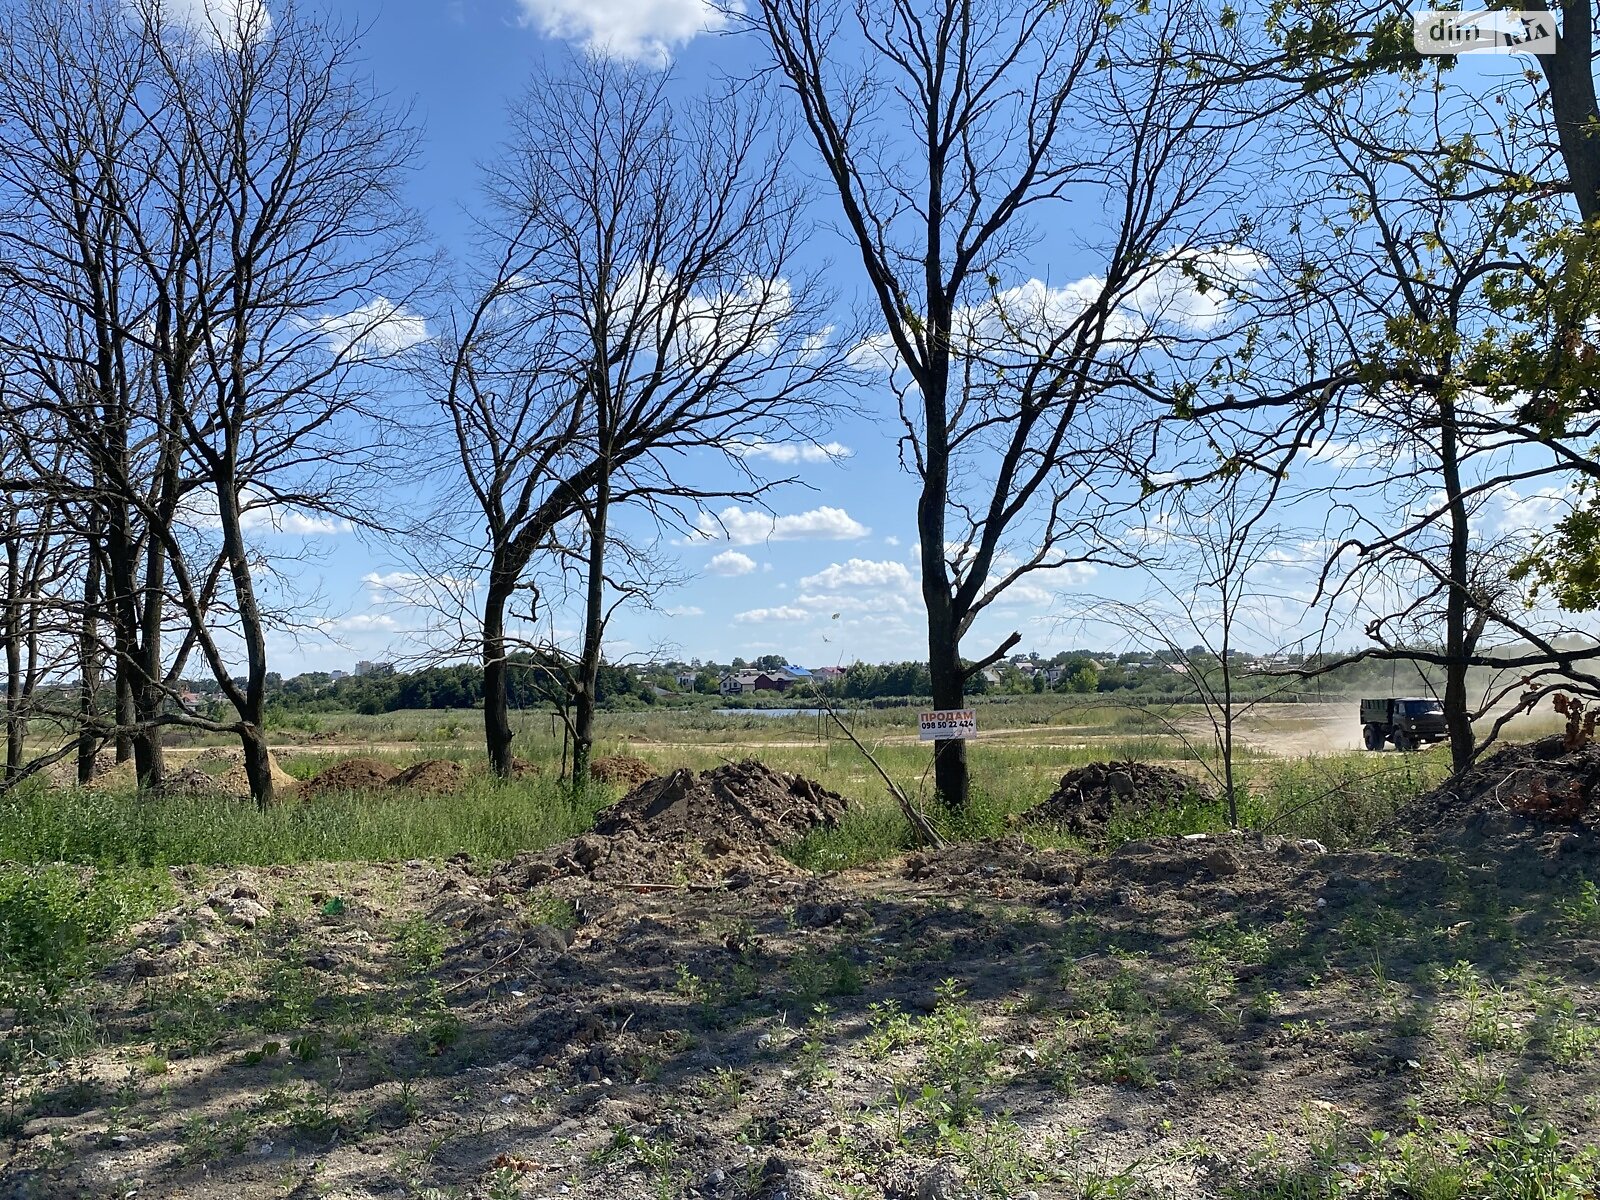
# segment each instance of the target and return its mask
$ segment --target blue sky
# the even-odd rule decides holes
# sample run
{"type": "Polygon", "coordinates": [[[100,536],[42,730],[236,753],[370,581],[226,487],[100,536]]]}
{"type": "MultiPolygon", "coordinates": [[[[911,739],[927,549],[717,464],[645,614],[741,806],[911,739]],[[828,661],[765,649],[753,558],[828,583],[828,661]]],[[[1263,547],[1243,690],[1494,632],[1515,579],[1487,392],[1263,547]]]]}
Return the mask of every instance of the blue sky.
{"type": "MultiPolygon", "coordinates": [[[[659,612],[624,610],[613,620],[612,656],[670,654],[714,660],[779,652],[810,666],[924,656],[926,651],[917,580],[914,483],[895,463],[892,398],[883,394],[879,411],[847,416],[818,440],[832,455],[804,447],[772,447],[762,455],[774,474],[799,474],[806,483],[772,495],[770,514],[748,506],[713,505],[729,535],[699,542],[670,534],[668,549],[690,582],[661,598],[659,612]]],[[[652,64],[670,57],[673,70],[688,90],[717,73],[744,73],[754,62],[746,37],[714,30],[721,18],[698,0],[447,0],[333,1],[332,12],[363,27],[365,65],[381,89],[412,103],[425,136],[412,196],[444,249],[457,253],[466,246],[480,163],[492,157],[504,136],[504,110],[542,58],[572,46],[601,47],[652,64]]],[[[357,659],[407,655],[426,616],[408,604],[416,567],[385,547],[341,532],[315,535],[296,587],[323,611],[320,630],[278,639],[273,654],[279,671],[346,668],[357,659]]],[[[969,649],[982,653],[1016,627],[1025,647],[1056,648],[1073,640],[1054,630],[1053,600],[1039,587],[1028,587],[973,632],[969,649]]],[[[854,252],[837,243],[816,251],[841,266],[841,291],[854,292],[854,252]]],[[[1045,262],[1038,271],[1045,278],[1072,278],[1070,263],[1045,262]]],[[[1063,573],[1053,584],[1087,584],[1091,570],[1063,573]]],[[[556,619],[558,634],[575,627],[574,619],[556,619]]]]}
{"type": "MultiPolygon", "coordinates": [[[[665,534],[663,546],[687,582],[661,598],[656,612],[625,608],[613,621],[609,657],[697,657],[712,662],[776,652],[807,666],[924,657],[926,648],[916,561],[915,483],[896,463],[894,399],[884,389],[817,439],[820,447],[767,447],[755,452],[775,474],[800,474],[806,483],[771,495],[771,511],[717,504],[714,538],[665,534]]],[[[381,89],[412,104],[425,137],[411,195],[442,249],[464,252],[482,161],[492,158],[505,133],[505,108],[540,60],[576,45],[659,65],[669,61],[688,90],[718,73],[742,74],[754,64],[753,46],[699,0],[327,0],[336,16],[362,26],[365,65],[381,89]]],[[[294,568],[306,628],[273,642],[274,667],[285,674],[350,667],[357,659],[410,658],[419,650],[430,618],[410,601],[417,593],[416,569],[403,552],[320,521],[300,528],[292,520],[288,532],[262,534],[286,549],[304,533],[308,559],[294,568]]],[[[1096,595],[1136,597],[1146,585],[1105,568],[1083,567],[1025,581],[981,619],[963,646],[970,656],[985,654],[1014,629],[1022,634],[1021,648],[1049,653],[1074,646],[1112,647],[1125,639],[1103,622],[1063,619],[1096,595]]],[[[1320,513],[1313,508],[1284,517],[1306,531],[1287,539],[1270,584],[1279,599],[1261,617],[1270,628],[1253,648],[1271,649],[1280,630],[1302,618],[1295,606],[1310,592],[1306,569],[1323,549],[1320,513]]],[[[1034,278],[1058,289],[1093,271],[1093,263],[1060,240],[1042,242],[1027,265],[1034,278]]],[[[1486,520],[1492,530],[1514,523],[1547,524],[1563,502],[1557,497],[1512,497],[1486,520]]],[[[814,253],[837,266],[837,285],[847,299],[860,293],[858,260],[851,247],[819,237],[814,253]]],[[[1337,443],[1324,447],[1310,464],[1311,483],[1360,466],[1362,447],[1337,443]]],[[[559,638],[577,629],[573,616],[557,613],[550,624],[559,638]]],[[[177,0],[187,5],[244,3],[251,0],[177,0]]]]}

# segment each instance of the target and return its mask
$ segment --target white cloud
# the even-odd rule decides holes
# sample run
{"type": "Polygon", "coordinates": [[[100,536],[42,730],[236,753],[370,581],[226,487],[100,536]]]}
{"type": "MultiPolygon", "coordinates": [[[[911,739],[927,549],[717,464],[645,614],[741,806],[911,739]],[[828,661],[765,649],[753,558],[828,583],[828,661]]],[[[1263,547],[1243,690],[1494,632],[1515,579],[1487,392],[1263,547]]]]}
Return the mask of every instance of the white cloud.
{"type": "Polygon", "coordinates": [[[884,544],[890,547],[898,547],[902,544],[899,538],[892,535],[888,535],[883,538],[884,544]]]}
{"type": "Polygon", "coordinates": [[[799,587],[805,591],[836,591],[846,588],[871,587],[910,588],[914,582],[911,573],[903,564],[892,561],[876,561],[853,558],[842,564],[836,563],[817,573],[800,580],[799,587]]]}
{"type": "Polygon", "coordinates": [[[727,577],[743,576],[756,570],[756,562],[745,554],[732,550],[727,550],[716,555],[706,564],[706,569],[709,574],[727,577]]]}
{"type": "MultiPolygon", "coordinates": [[[[240,494],[241,507],[240,524],[247,532],[270,533],[309,537],[334,535],[347,532],[352,528],[347,521],[324,514],[304,512],[286,508],[255,492],[247,490],[240,494]]],[[[217,497],[214,488],[206,487],[187,494],[180,507],[179,519],[192,530],[220,531],[221,522],[217,497]]]]}
{"type": "Polygon", "coordinates": [[[734,504],[715,515],[702,511],[695,521],[698,538],[706,540],[727,540],[735,545],[752,545],[770,541],[821,540],[854,540],[870,535],[870,529],[855,520],[842,508],[825,506],[803,513],[776,517],[756,510],[745,510],[734,504]]]}
{"type": "Polygon", "coordinates": [[[725,448],[731,453],[742,458],[766,458],[778,463],[821,462],[852,456],[853,450],[837,441],[823,444],[798,443],[777,443],[762,441],[749,441],[730,444],[725,448]]]}
{"type": "Polygon", "coordinates": [[[805,609],[789,606],[779,606],[767,608],[758,608],[737,613],[733,618],[736,623],[746,624],[750,623],[787,622],[802,622],[810,619],[811,614],[805,609]]]}
{"type": "Polygon", "coordinates": [[[725,6],[709,0],[519,0],[525,23],[536,26],[544,36],[579,41],[586,50],[626,60],[665,65],[673,51],[702,33],[718,31],[729,26],[732,14],[743,10],[737,3],[725,6]]]}
{"type": "Polygon", "coordinates": [[[270,14],[263,0],[124,0],[128,9],[141,16],[159,20],[162,25],[179,27],[218,48],[231,48],[258,41],[271,26],[270,14]]]}
{"type": "MultiPolygon", "coordinates": [[[[1109,339],[1132,339],[1165,329],[1206,330],[1221,322],[1231,303],[1228,295],[1264,269],[1264,262],[1253,252],[1235,246],[1209,250],[1175,249],[1160,256],[1118,294],[1107,297],[1104,277],[1089,275],[1056,287],[1035,277],[958,308],[952,315],[952,341],[973,356],[1050,354],[1057,340],[1097,302],[1106,299],[1117,306],[1107,321],[1106,332],[1109,339]]],[[[883,332],[862,339],[850,352],[849,361],[856,369],[892,373],[901,366],[891,338],[883,332]]]]}
{"type": "Polygon", "coordinates": [[[1494,530],[1499,533],[1548,532],[1574,509],[1575,490],[1569,485],[1542,488],[1524,497],[1508,486],[1499,496],[1504,509],[1494,530]]]}
{"type": "Polygon", "coordinates": [[[369,590],[369,601],[374,604],[433,604],[444,598],[464,599],[476,590],[477,584],[471,579],[442,574],[426,576],[412,572],[397,571],[386,573],[371,572],[363,576],[361,581],[369,590]]]}
{"type": "Polygon", "coordinates": [[[308,325],[325,335],[330,350],[336,355],[360,357],[382,357],[397,354],[427,340],[425,319],[382,297],[378,297],[346,314],[324,317],[308,325]]]}
{"type": "Polygon", "coordinates": [[[662,610],[665,615],[678,618],[685,618],[698,617],[704,615],[704,610],[699,607],[690,605],[691,606],[674,606],[662,610]]]}
{"type": "Polygon", "coordinates": [[[354,631],[370,631],[374,630],[393,631],[400,629],[400,623],[393,615],[377,613],[363,613],[343,617],[328,623],[333,628],[354,631]]]}

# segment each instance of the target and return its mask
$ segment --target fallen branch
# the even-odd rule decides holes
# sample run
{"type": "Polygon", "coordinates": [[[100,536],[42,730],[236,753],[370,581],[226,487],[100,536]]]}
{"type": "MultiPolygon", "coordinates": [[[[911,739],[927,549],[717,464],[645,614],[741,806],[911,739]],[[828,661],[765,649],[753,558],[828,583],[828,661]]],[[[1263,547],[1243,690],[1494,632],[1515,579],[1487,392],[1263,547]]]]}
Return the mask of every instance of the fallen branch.
{"type": "Polygon", "coordinates": [[[913,806],[903,791],[888,774],[874,756],[843,722],[825,697],[819,697],[819,701],[834,722],[877,771],[906,818],[924,845],[937,849],[945,846],[946,842],[932,825],[926,815],[913,806]]]}

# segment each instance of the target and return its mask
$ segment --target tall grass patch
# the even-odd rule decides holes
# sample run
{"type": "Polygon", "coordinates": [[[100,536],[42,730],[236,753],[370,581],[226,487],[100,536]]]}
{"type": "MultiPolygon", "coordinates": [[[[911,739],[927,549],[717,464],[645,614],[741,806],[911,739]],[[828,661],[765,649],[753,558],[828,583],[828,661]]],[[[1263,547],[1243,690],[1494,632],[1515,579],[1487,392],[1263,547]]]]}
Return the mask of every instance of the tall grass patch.
{"type": "Polygon", "coordinates": [[[0,867],[0,1005],[24,1009],[57,993],[83,975],[92,962],[95,948],[117,936],[127,925],[156,911],[173,896],[172,884],[164,871],[137,868],[101,870],[56,865],[0,867]]]}
{"type": "Polygon", "coordinates": [[[424,796],[398,789],[326,795],[302,801],[292,799],[267,809],[218,797],[137,795],[131,791],[75,790],[8,797],[0,807],[0,859],[79,864],[161,866],[185,864],[246,865],[346,860],[390,861],[464,853],[500,859],[527,849],[538,849],[582,832],[615,793],[599,788],[578,799],[555,781],[536,780],[507,783],[478,779],[454,796],[424,796]]]}

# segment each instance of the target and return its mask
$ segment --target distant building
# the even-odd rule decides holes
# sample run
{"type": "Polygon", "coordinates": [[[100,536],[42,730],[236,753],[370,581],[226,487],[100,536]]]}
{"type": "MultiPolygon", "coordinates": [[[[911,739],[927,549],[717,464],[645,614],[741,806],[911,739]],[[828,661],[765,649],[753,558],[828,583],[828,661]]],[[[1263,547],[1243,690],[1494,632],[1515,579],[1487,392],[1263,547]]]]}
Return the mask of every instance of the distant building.
{"type": "Polygon", "coordinates": [[[730,673],[723,676],[719,684],[719,693],[726,696],[766,691],[785,692],[794,681],[783,671],[770,672],[754,670],[745,670],[730,673]]]}
{"type": "Polygon", "coordinates": [[[363,660],[356,663],[354,673],[358,677],[385,677],[393,675],[395,670],[394,664],[390,662],[376,662],[363,660]]]}
{"type": "Polygon", "coordinates": [[[335,670],[331,672],[329,677],[332,682],[337,682],[349,677],[348,673],[342,670],[335,670]]]}

